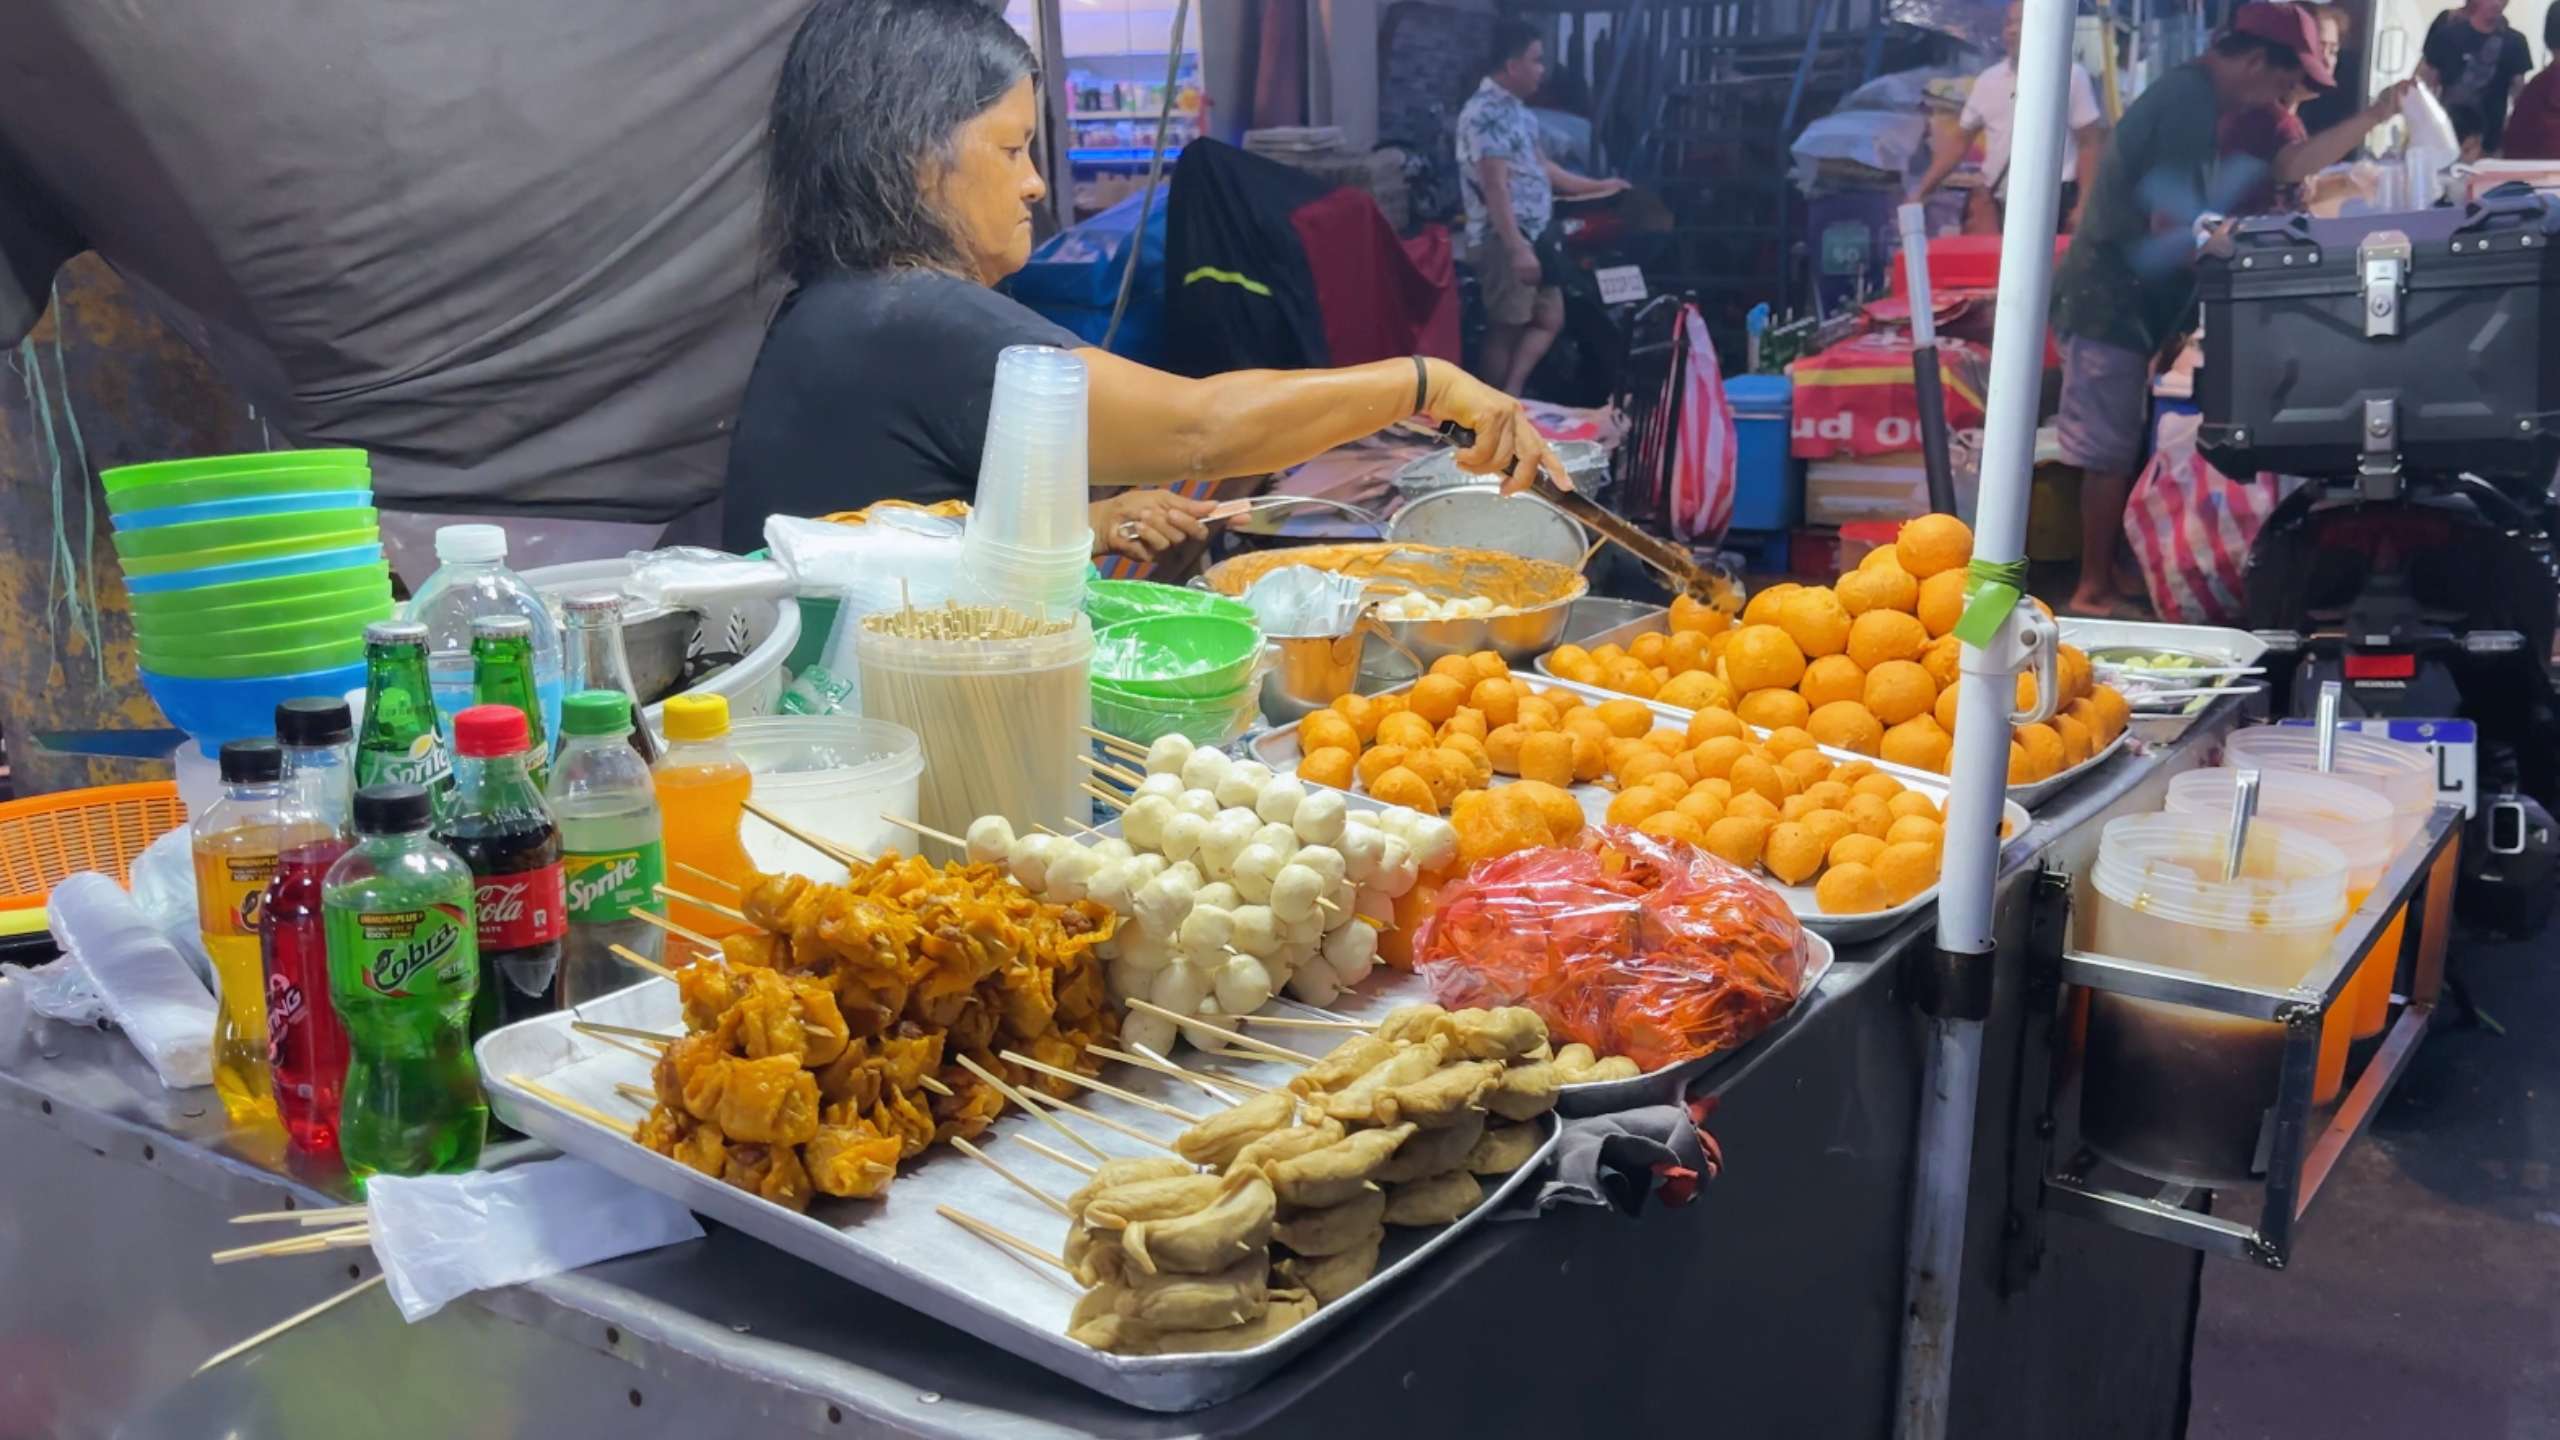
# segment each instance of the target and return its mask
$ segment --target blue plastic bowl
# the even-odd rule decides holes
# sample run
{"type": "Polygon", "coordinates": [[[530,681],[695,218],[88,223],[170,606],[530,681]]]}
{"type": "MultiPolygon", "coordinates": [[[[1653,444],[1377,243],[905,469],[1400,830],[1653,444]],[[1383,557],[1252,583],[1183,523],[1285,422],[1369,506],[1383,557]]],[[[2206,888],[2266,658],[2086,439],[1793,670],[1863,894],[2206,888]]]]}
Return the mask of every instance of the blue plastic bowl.
{"type": "Polygon", "coordinates": [[[377,543],[306,554],[143,577],[126,576],[127,589],[130,594],[149,594],[196,589],[235,582],[311,573],[383,561],[382,547],[377,543]]]}
{"type": "Polygon", "coordinates": [[[361,507],[371,504],[371,492],[362,488],[200,502],[122,514],[113,517],[113,529],[127,532],[201,521],[361,507]]]}
{"type": "Polygon", "coordinates": [[[229,740],[273,735],[275,706],[283,700],[306,696],[338,697],[365,684],[367,667],[361,660],[341,667],[289,675],[233,680],[187,679],[140,671],[141,682],[172,725],[189,733],[208,754],[229,740]]]}

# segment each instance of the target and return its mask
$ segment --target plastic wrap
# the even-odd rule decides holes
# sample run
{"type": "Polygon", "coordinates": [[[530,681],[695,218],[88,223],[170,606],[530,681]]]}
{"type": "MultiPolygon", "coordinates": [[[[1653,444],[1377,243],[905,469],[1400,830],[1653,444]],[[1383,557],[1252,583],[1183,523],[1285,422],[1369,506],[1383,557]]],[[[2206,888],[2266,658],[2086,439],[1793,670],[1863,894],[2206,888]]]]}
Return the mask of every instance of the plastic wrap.
{"type": "Polygon", "coordinates": [[[1803,929],[1774,888],[1705,852],[1614,825],[1587,829],[1577,847],[1527,850],[1483,863],[1446,888],[1415,941],[1416,967],[1446,1007],[1526,1005],[1543,1017],[1558,1043],[1581,1042],[1604,1054],[1626,1054],[1647,1071],[1742,1044],[1789,1010],[1804,987],[1811,956],[1803,929]]]}
{"type": "Polygon", "coordinates": [[[791,595],[795,587],[790,570],[776,561],[747,559],[700,547],[676,547],[629,554],[633,568],[621,584],[626,594],[649,605],[670,609],[704,609],[716,605],[734,606],[748,600],[778,598],[791,595]]]}
{"type": "Polygon", "coordinates": [[[563,1157],[499,1170],[416,1177],[376,1176],[367,1185],[372,1247],[405,1320],[415,1324],[464,1293],[528,1281],[701,1236],[702,1226],[684,1206],[577,1158],[563,1157]]]}
{"type": "Polygon", "coordinates": [[[164,1086],[175,1089],[211,1084],[215,1002],[181,954],[112,878],[92,871],[69,876],[53,888],[48,904],[49,927],[66,958],[32,973],[37,985],[28,998],[36,1012],[80,1024],[104,1017],[116,1024],[153,1068],[164,1086]]]}

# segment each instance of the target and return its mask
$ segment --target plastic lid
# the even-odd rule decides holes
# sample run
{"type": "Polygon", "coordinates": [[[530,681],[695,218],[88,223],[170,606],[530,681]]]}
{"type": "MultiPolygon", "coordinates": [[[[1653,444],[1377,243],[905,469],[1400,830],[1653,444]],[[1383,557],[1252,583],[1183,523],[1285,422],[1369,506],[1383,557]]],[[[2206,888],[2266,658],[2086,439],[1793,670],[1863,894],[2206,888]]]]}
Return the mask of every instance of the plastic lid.
{"type": "MultiPolygon", "coordinates": [[[[2350,732],[2338,733],[2332,775],[2384,793],[2399,813],[2421,813],[2432,808],[2437,792],[2434,759],[2426,747],[2350,732]]],[[[2317,774],[2318,736],[2312,728],[2292,726],[2262,726],[2236,731],[2226,740],[2226,763],[2317,774]]]]}
{"type": "Polygon", "coordinates": [[[2346,858],[2336,846],[2282,824],[2252,826],[2239,877],[2226,881],[2219,874],[2228,832],[2225,822],[2189,815],[2156,814],[2118,817],[2104,827],[2091,881],[2103,896],[2157,920],[2223,931],[2265,932],[2334,927],[2345,914],[2346,858]]]}
{"type": "Polygon", "coordinates": [[[427,626],[420,622],[409,620],[384,620],[368,624],[363,631],[366,645],[413,645],[424,646],[428,641],[430,633],[427,626]]]}
{"type": "Polygon", "coordinates": [[[474,640],[482,638],[503,639],[529,638],[533,632],[529,617],[513,614],[485,614],[472,617],[470,628],[474,640]]]}
{"type": "Polygon", "coordinates": [[[674,697],[663,703],[662,720],[666,738],[671,741],[697,741],[715,739],[727,734],[730,727],[729,707],[725,697],[714,694],[689,694],[674,697]]]}
{"type": "Polygon", "coordinates": [[[562,709],[562,730],[564,735],[617,736],[629,734],[631,727],[630,698],[618,690],[594,689],[577,692],[566,697],[562,709]]]}
{"type": "Polygon", "coordinates": [[[608,589],[583,592],[565,597],[560,602],[563,612],[571,615],[620,614],[626,606],[626,598],[617,591],[608,589]]]}
{"type": "Polygon", "coordinates": [[[366,834],[398,834],[424,831],[432,824],[433,806],[428,791],[418,785],[407,783],[384,783],[362,788],[354,795],[353,812],[356,829],[366,834]]]}
{"type": "Polygon", "coordinates": [[[440,563],[486,563],[504,561],[508,552],[507,534],[501,526],[487,524],[464,524],[440,527],[436,532],[434,548],[440,563]]]}
{"type": "MultiPolygon", "coordinates": [[[[2394,847],[2394,811],[2390,801],[2374,790],[2337,776],[2286,770],[2260,771],[2258,817],[2311,835],[2336,847],[2345,855],[2350,871],[2369,885],[2388,864],[2394,847]]],[[[2239,769],[2226,767],[2192,770],[2172,778],[2165,807],[2168,813],[2228,821],[2239,769]]]]}
{"type": "Polygon", "coordinates": [[[283,772],[282,748],[271,738],[226,741],[220,746],[218,768],[222,782],[238,784],[272,782],[280,779],[283,772]]]}
{"type": "Polygon", "coordinates": [[[465,708],[456,715],[453,724],[455,752],[469,758],[488,758],[517,754],[530,747],[529,728],[524,712],[511,705],[483,704],[465,708]]]}
{"type": "Polygon", "coordinates": [[[351,709],[345,699],[328,697],[298,697],[281,702],[275,708],[274,723],[279,742],[285,746],[312,747],[346,744],[355,737],[351,709]]]}

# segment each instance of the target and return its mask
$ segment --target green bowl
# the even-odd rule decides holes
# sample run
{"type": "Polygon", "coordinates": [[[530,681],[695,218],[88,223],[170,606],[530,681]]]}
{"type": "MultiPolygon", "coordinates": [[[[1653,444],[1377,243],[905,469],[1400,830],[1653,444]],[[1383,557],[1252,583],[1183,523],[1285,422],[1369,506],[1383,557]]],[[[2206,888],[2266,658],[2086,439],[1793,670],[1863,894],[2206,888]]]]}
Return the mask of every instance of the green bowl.
{"type": "Polygon", "coordinates": [[[193,504],[314,492],[370,488],[372,476],[368,467],[359,465],[278,469],[248,474],[130,486],[107,496],[107,505],[112,515],[126,515],[193,504]]]}
{"type": "Polygon", "coordinates": [[[183,591],[129,595],[128,602],[137,619],[243,607],[267,607],[290,615],[295,607],[344,608],[389,590],[389,566],[384,560],[323,571],[233,582],[183,591]]]}
{"type": "Polygon", "coordinates": [[[369,523],[363,527],[297,538],[196,550],[160,556],[136,556],[122,560],[122,567],[127,577],[150,577],[324,552],[374,544],[379,538],[378,529],[369,523]]]}
{"type": "MultiPolygon", "coordinates": [[[[113,538],[117,555],[126,560],[215,554],[257,545],[364,531],[367,538],[378,532],[378,511],[371,507],[352,507],[202,520],[148,529],[118,532],[113,538]]],[[[365,543],[361,538],[341,544],[365,543]]]]}
{"type": "Polygon", "coordinates": [[[1242,733],[1258,710],[1255,687],[1249,685],[1228,695],[1204,699],[1170,701],[1149,697],[1128,695],[1095,682],[1091,698],[1092,723],[1096,728],[1143,746],[1166,734],[1180,733],[1196,744],[1224,745],[1242,733]]]}
{"type": "Polygon", "coordinates": [[[193,646],[251,652],[304,647],[354,636],[360,639],[365,625],[391,617],[398,607],[386,592],[350,607],[298,613],[277,607],[224,607],[223,611],[134,619],[137,644],[161,650],[193,646]]]}
{"type": "Polygon", "coordinates": [[[294,648],[249,652],[203,643],[186,643],[164,651],[145,645],[140,647],[140,668],[154,674],[183,679],[218,680],[245,680],[339,668],[364,662],[364,645],[360,633],[353,638],[294,648]]]}
{"type": "Polygon", "coordinates": [[[1084,609],[1097,630],[1124,621],[1162,615],[1215,615],[1255,624],[1255,613],[1242,602],[1210,592],[1140,580],[1094,580],[1087,583],[1084,609]]]}
{"type": "Polygon", "coordinates": [[[104,488],[111,495],[135,487],[318,466],[369,466],[367,451],[341,448],[268,451],[157,462],[111,468],[100,472],[104,488]]]}
{"type": "Polygon", "coordinates": [[[1153,615],[1104,626],[1094,632],[1093,676],[1130,695],[1179,700],[1221,697],[1234,692],[1246,684],[1262,651],[1263,640],[1257,625],[1219,615],[1153,615]]]}

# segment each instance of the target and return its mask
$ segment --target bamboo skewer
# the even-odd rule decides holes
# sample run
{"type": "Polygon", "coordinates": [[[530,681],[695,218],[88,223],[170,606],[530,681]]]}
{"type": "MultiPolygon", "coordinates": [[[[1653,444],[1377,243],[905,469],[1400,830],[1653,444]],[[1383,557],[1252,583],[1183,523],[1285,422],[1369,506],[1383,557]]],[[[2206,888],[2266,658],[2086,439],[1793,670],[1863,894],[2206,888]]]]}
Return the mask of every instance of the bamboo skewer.
{"type": "Polygon", "coordinates": [[[615,1036],[654,1044],[662,1048],[676,1040],[678,1036],[650,1030],[582,1020],[571,1021],[572,1030],[599,1036],[615,1036]]]}
{"type": "Polygon", "coordinates": [[[955,1135],[947,1142],[954,1148],[987,1166],[1000,1176],[1061,1216],[1068,1216],[1070,1212],[1064,1202],[1027,1181],[965,1138],[955,1135]]]}
{"type": "Polygon", "coordinates": [[[1124,738],[1102,731],[1095,727],[1087,725],[1082,727],[1083,733],[1107,750],[1144,762],[1147,752],[1146,748],[1124,738]]]}
{"type": "Polygon", "coordinates": [[[232,1217],[229,1222],[236,1225],[284,1221],[298,1222],[305,1225],[359,1218],[370,1214],[367,1205],[352,1205],[301,1210],[286,1210],[245,1214],[232,1217]]]}
{"type": "Polygon", "coordinates": [[[1185,1069],[1158,1052],[1141,1043],[1131,1042],[1134,1049],[1148,1060],[1175,1073],[1209,1084],[1226,1087],[1250,1095],[1269,1094],[1269,1087],[1216,1072],[1193,1072],[1185,1069]]]}
{"type": "Polygon", "coordinates": [[[700,879],[731,890],[743,893],[745,886],[683,862],[669,862],[670,868],[686,872],[700,879]]]}
{"type": "Polygon", "coordinates": [[[1099,800],[1116,811],[1125,811],[1131,802],[1125,797],[1091,781],[1081,781],[1078,787],[1095,799],[1099,800]]]}
{"type": "Polygon", "coordinates": [[[1324,1019],[1252,1014],[1248,1015],[1229,1015],[1221,1017],[1239,1024],[1250,1024],[1289,1028],[1356,1031],[1362,1033],[1373,1033],[1374,1026],[1360,1022],[1343,1019],[1324,1019]]]}
{"type": "Polygon", "coordinates": [[[617,1134],[629,1135],[629,1126],[591,1106],[562,1094],[520,1074],[509,1074],[505,1081],[534,1096],[617,1134]]]}
{"type": "Polygon", "coordinates": [[[306,1254],[370,1243],[370,1223],[366,1222],[343,1228],[299,1235],[288,1238],[212,1252],[209,1260],[217,1266],[248,1260],[306,1254]]]}
{"type": "Polygon", "coordinates": [[[1207,1094],[1222,1107],[1236,1103],[1229,1094],[1215,1087],[1216,1083],[1204,1076],[1187,1071],[1159,1059],[1147,1058],[1153,1053],[1133,1054],[1097,1044],[1086,1046],[1089,1053],[1180,1079],[1207,1094]]]}
{"type": "MultiPolygon", "coordinates": [[[[635,909],[630,912],[631,917],[642,921],[673,936],[687,941],[716,956],[722,953],[720,943],[692,929],[684,927],[644,909],[635,909]]],[[[624,958],[629,958],[631,952],[623,949],[624,958]]]]}
{"type": "Polygon", "coordinates": [[[743,803],[746,811],[791,838],[850,869],[871,864],[872,859],[821,837],[777,816],[769,810],[752,801],[743,803]]]}
{"type": "Polygon", "coordinates": [[[572,1022],[572,1028],[611,1047],[625,1051],[654,1063],[663,1056],[666,1042],[658,1042],[659,1048],[652,1049],[643,1044],[611,1034],[589,1030],[580,1022],[572,1022]]]}
{"type": "Polygon", "coordinates": [[[1168,1104],[1147,1098],[1095,1078],[1083,1076],[1074,1071],[1049,1065],[1008,1049],[1000,1052],[1001,1058],[1029,1069],[1084,1086],[1094,1091],[1189,1124],[1197,1124],[1202,1117],[1168,1104]]]}
{"type": "Polygon", "coordinates": [[[194,1373],[202,1374],[383,1283],[386,1275],[378,1273],[341,1292],[287,1318],[217,1353],[200,1364],[194,1373]]]}
{"type": "Polygon", "coordinates": [[[653,892],[661,898],[685,904],[743,923],[752,923],[743,912],[734,907],[704,899],[676,889],[663,883],[653,885],[653,892]]]}
{"type": "Polygon", "coordinates": [[[1039,1142],[1027,1136],[1015,1136],[1015,1141],[1053,1162],[1087,1176],[1096,1174],[1096,1167],[1039,1142]]]}
{"type": "Polygon", "coordinates": [[[1185,1016],[1141,999],[1132,998],[1125,1003],[1130,1007],[1185,1025],[1193,1026],[1265,1057],[1303,1066],[1314,1064],[1312,1058],[1217,1025],[1196,1015],[1185,1016]]]}
{"type": "Polygon", "coordinates": [[[984,1221],[945,1205],[937,1205],[936,1213],[983,1239],[1049,1265],[1073,1277],[1074,1272],[1061,1257],[984,1221]]]}
{"type": "Polygon", "coordinates": [[[954,1093],[946,1084],[929,1075],[920,1075],[917,1080],[920,1087],[937,1096],[951,1097],[954,1093]]]}
{"type": "Polygon", "coordinates": [[[1084,764],[1100,775],[1133,788],[1143,782],[1144,776],[1120,767],[1114,766],[1087,753],[1082,753],[1078,756],[1084,764]]]}
{"type": "Polygon", "coordinates": [[[617,1095],[627,1101],[638,1104],[645,1110],[654,1108],[658,1102],[655,1093],[643,1087],[623,1082],[617,1082],[614,1088],[617,1095]]]}
{"type": "Polygon", "coordinates": [[[1017,1090],[964,1054],[955,1057],[957,1062],[1023,1110],[1041,1120],[1060,1135],[1090,1154],[1098,1161],[1110,1159],[1108,1155],[1066,1126],[1054,1116],[1032,1104],[1022,1091],[1017,1090]]]}
{"type": "Polygon", "coordinates": [[[966,852],[967,840],[942,831],[883,811],[879,818],[888,823],[908,830],[922,837],[933,839],[954,847],[966,852]]]}
{"type": "Polygon", "coordinates": [[[1068,838],[1066,834],[1044,823],[1035,823],[1032,828],[1046,834],[1063,839],[1068,838]]]}
{"type": "Polygon", "coordinates": [[[676,971],[620,944],[609,944],[609,950],[619,958],[661,978],[672,980],[676,979],[676,971]]]}
{"type": "Polygon", "coordinates": [[[1170,1143],[1077,1105],[1038,1091],[1027,1091],[1026,1095],[1036,1100],[1038,1104],[1075,1115],[1131,1139],[1179,1155],[1179,1151],[1170,1143]]]}

